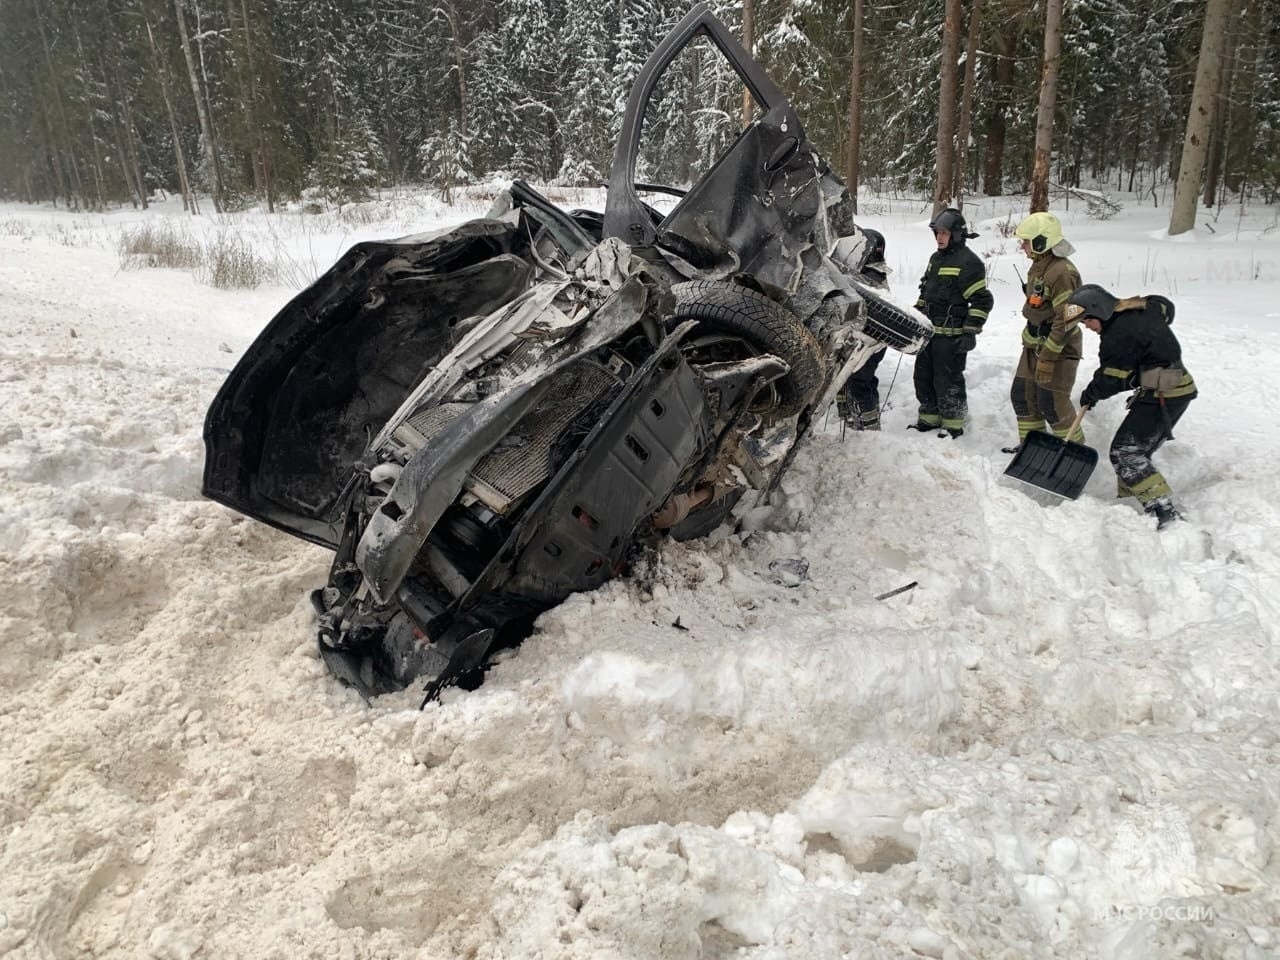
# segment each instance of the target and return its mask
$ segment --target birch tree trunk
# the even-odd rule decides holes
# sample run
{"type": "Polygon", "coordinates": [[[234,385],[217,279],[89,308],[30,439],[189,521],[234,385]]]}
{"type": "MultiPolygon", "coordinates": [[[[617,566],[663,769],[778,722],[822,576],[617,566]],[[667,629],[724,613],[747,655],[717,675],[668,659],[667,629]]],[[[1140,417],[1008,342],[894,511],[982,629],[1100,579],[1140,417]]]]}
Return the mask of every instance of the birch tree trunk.
{"type": "Polygon", "coordinates": [[[184,198],[184,208],[194,215],[199,213],[198,202],[190,181],[181,144],[180,132],[171,96],[168,71],[154,36],[151,24],[149,20],[145,24],[152,55],[168,117],[174,149],[179,186],[184,198]]]}
{"type": "Polygon", "coordinates": [[[199,0],[195,4],[196,52],[200,67],[200,74],[206,112],[210,118],[210,134],[212,138],[212,149],[217,160],[216,169],[218,186],[224,208],[228,205],[227,182],[222,169],[223,156],[217,128],[212,120],[214,116],[209,93],[211,87],[204,43],[205,32],[199,0]]]}
{"type": "Polygon", "coordinates": [[[74,193],[67,192],[70,207],[73,201],[77,209],[86,204],[87,199],[80,173],[69,122],[66,114],[64,97],[52,57],[50,41],[46,32],[38,3],[35,7],[35,18],[45,60],[54,107],[49,113],[50,143],[54,151],[55,160],[60,163],[59,156],[65,154],[65,161],[70,173],[74,193]]]}
{"type": "Polygon", "coordinates": [[[114,66],[117,105],[121,112],[123,135],[129,161],[141,201],[141,206],[144,211],[149,207],[148,192],[140,160],[139,139],[127,90],[119,66],[121,60],[117,60],[114,66]]]}
{"type": "Polygon", "coordinates": [[[215,212],[221,214],[224,209],[221,177],[211,122],[197,73],[195,61],[187,29],[181,0],[172,0],[180,42],[188,70],[189,79],[201,132],[202,145],[206,164],[208,169],[215,212]]]}
{"type": "Polygon", "coordinates": [[[852,41],[853,53],[850,77],[848,116],[848,129],[845,176],[847,186],[851,197],[854,213],[858,213],[858,193],[860,173],[862,110],[862,79],[864,55],[864,0],[853,0],[853,34],[852,41]]]}
{"type": "Polygon", "coordinates": [[[1236,0],[1207,0],[1206,11],[1195,81],[1175,188],[1169,228],[1170,237],[1193,229],[1206,158],[1207,141],[1216,105],[1216,97],[1229,14],[1236,0]]]}
{"type": "Polygon", "coordinates": [[[42,107],[40,114],[44,136],[47,160],[53,171],[55,195],[54,200],[55,208],[59,195],[66,200],[67,207],[71,208],[73,199],[63,170],[55,124],[52,117],[52,111],[45,102],[46,98],[42,98],[42,107]]]}
{"type": "MultiPolygon", "coordinates": [[[[96,205],[94,209],[105,210],[107,193],[104,183],[104,163],[100,144],[98,139],[94,105],[91,100],[86,106],[86,119],[92,156],[92,169],[96,205]]],[[[78,22],[74,24],[73,31],[78,58],[82,68],[92,77],[94,71],[85,52],[78,22]]]]}
{"type": "Polygon", "coordinates": [[[1210,134],[1206,168],[1204,176],[1204,207],[1213,208],[1218,199],[1217,189],[1226,153],[1225,137],[1231,96],[1231,83],[1235,62],[1235,48],[1239,18],[1229,26],[1222,56],[1210,134]]]}
{"type": "Polygon", "coordinates": [[[954,167],[957,76],[962,14],[962,0],[945,0],[944,19],[942,29],[942,44],[936,149],[936,177],[933,210],[934,214],[948,206],[952,198],[952,172],[954,167]]]}
{"type": "Polygon", "coordinates": [[[1047,0],[1044,40],[1044,52],[1036,127],[1034,160],[1031,188],[1031,212],[1047,211],[1052,141],[1061,51],[1063,0],[1047,0]]]}
{"type": "Polygon", "coordinates": [[[122,175],[126,185],[132,195],[132,201],[135,208],[141,203],[145,210],[145,199],[139,184],[135,181],[129,160],[129,155],[125,147],[119,104],[113,98],[111,107],[112,131],[122,175]]]}

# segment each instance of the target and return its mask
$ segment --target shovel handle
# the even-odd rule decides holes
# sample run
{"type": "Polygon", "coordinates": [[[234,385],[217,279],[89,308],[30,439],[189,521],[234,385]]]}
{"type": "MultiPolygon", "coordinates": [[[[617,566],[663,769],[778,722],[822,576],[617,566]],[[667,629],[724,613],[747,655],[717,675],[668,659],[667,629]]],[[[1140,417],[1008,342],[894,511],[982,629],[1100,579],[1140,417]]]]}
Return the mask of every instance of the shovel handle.
{"type": "Polygon", "coordinates": [[[1082,405],[1066,434],[1068,441],[1074,435],[1079,428],[1087,412],[1091,407],[1082,405]]]}
{"type": "Polygon", "coordinates": [[[1061,447],[1057,452],[1048,471],[1051,474],[1057,470],[1067,452],[1068,444],[1074,444],[1071,438],[1076,432],[1089,408],[1088,406],[1082,406],[1067,431],[1061,447]]]}

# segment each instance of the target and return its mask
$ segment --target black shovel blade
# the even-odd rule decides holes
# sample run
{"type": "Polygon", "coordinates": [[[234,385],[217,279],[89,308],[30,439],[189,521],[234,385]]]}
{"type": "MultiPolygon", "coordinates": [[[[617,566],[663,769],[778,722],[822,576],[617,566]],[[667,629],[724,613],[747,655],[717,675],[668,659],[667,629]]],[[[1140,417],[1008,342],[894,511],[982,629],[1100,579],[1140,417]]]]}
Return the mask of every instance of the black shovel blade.
{"type": "Polygon", "coordinates": [[[1020,449],[1004,472],[1006,476],[1039,488],[1066,499],[1074,500],[1081,494],[1098,461],[1098,451],[1085,445],[1068,441],[1041,431],[1033,431],[1027,435],[1020,449]]]}

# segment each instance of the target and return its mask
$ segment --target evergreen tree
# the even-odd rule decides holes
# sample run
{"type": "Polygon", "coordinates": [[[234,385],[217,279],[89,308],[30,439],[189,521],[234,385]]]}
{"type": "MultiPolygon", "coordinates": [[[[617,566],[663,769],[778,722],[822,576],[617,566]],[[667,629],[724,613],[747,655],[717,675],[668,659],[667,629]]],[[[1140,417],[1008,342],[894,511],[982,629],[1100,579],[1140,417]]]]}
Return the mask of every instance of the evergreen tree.
{"type": "Polygon", "coordinates": [[[563,159],[557,178],[572,185],[590,185],[605,182],[610,166],[613,146],[612,131],[615,104],[608,83],[610,73],[608,35],[597,27],[598,0],[568,0],[559,49],[564,53],[562,71],[565,127],[571,134],[565,138],[563,159]]]}
{"type": "MultiPolygon", "coordinates": [[[[686,0],[399,0],[8,0],[0,4],[0,196],[84,206],[144,201],[156,189],[217,196],[229,207],[290,196],[319,180],[334,197],[358,196],[380,182],[507,175],[595,182],[605,178],[625,100],[643,61],[690,5],[686,0]]],[[[1078,184],[1097,177],[1147,195],[1169,184],[1180,158],[1179,126],[1188,114],[1206,0],[1073,0],[1066,7],[1051,181],[1078,184]]],[[[942,0],[863,0],[865,43],[859,94],[861,179],[874,188],[928,191],[933,185],[937,115],[942,0]]],[[[1025,190],[1030,180],[1044,4],[1015,0],[983,0],[973,75],[972,157],[988,191],[1025,190]]],[[[804,118],[806,133],[838,169],[847,155],[852,61],[852,0],[751,0],[757,58],[804,118]]],[[[643,129],[642,175],[678,183],[699,175],[741,129],[743,87],[705,43],[674,64],[643,129]]],[[[1246,17],[1234,62],[1218,70],[1230,83],[1230,113],[1213,130],[1227,191],[1276,191],[1280,0],[1239,0],[1233,11],[1246,17]]],[[[732,31],[742,30],[742,0],[713,0],[713,10],[732,31]]]]}
{"type": "Polygon", "coordinates": [[[504,59],[504,42],[499,30],[491,28],[482,32],[471,45],[470,84],[470,99],[467,123],[471,136],[471,155],[477,169],[487,174],[507,173],[523,138],[504,59]]]}
{"type": "Polygon", "coordinates": [[[1255,185],[1263,201],[1270,204],[1280,202],[1280,1],[1264,0],[1261,13],[1261,29],[1257,38],[1255,63],[1256,75],[1253,94],[1254,112],[1252,127],[1253,140],[1249,154],[1254,160],[1240,176],[1240,189],[1255,185]]]}
{"type": "Polygon", "coordinates": [[[519,142],[512,163],[513,173],[547,181],[560,169],[562,157],[557,70],[558,52],[552,15],[552,5],[546,0],[500,0],[499,10],[502,23],[499,47],[507,81],[511,109],[519,127],[511,132],[519,142]]]}
{"type": "Polygon", "coordinates": [[[452,203],[453,190],[472,182],[473,176],[468,140],[461,130],[456,118],[450,118],[448,131],[444,135],[432,137],[424,143],[420,151],[422,167],[425,174],[437,187],[443,200],[452,203]]]}

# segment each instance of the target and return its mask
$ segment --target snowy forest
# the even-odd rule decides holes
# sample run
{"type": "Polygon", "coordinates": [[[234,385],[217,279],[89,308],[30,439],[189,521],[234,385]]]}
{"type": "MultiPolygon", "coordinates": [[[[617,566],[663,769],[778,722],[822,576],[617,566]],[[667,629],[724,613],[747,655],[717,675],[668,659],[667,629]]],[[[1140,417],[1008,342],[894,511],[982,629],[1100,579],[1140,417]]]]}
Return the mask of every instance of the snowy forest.
{"type": "MultiPolygon", "coordinates": [[[[690,8],[689,0],[0,0],[0,198],[95,210],[124,202],[143,206],[160,190],[225,211],[308,196],[342,202],[402,184],[427,184],[442,190],[498,176],[587,186],[605,180],[629,83],[658,40],[690,8]]],[[[813,143],[853,181],[884,191],[932,190],[946,130],[957,196],[1026,192],[1032,176],[1048,7],[1062,0],[715,0],[715,13],[736,30],[797,107],[813,143]]],[[[1068,0],[1063,11],[1050,177],[1062,185],[1094,184],[1152,197],[1176,178],[1202,45],[1206,12],[1217,2],[1227,21],[1213,54],[1218,77],[1209,115],[1203,201],[1208,208],[1238,198],[1270,203],[1280,198],[1280,0],[1068,0]]],[[[686,182],[695,156],[739,127],[741,88],[695,58],[685,66],[683,89],[667,91],[653,131],[655,175],[671,183],[686,182]]]]}

